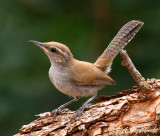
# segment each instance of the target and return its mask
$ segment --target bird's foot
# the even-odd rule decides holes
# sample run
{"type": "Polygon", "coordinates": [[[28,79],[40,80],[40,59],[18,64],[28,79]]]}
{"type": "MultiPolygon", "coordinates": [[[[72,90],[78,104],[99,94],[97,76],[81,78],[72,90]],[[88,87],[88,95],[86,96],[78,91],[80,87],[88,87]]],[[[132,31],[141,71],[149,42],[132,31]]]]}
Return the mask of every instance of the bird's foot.
{"type": "MultiPolygon", "coordinates": [[[[56,115],[61,113],[61,111],[65,109],[63,105],[61,105],[61,106],[51,112],[55,115],[53,115],[53,121],[55,119],[56,115]]],[[[66,107],[66,109],[67,109],[67,108],[66,107]]]]}
{"type": "Polygon", "coordinates": [[[71,120],[75,119],[77,117],[81,116],[81,115],[85,108],[90,107],[88,106],[92,105],[92,103],[87,103],[89,104],[82,105],[78,110],[77,109],[75,114],[71,119],[71,120]]]}

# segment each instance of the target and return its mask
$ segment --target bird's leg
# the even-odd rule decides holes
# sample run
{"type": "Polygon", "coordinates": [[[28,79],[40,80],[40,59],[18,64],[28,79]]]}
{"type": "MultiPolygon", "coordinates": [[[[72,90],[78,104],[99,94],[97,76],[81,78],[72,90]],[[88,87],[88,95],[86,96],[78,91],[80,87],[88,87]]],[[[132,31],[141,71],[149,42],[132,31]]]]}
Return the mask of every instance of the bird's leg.
{"type": "Polygon", "coordinates": [[[72,118],[73,119],[81,115],[85,108],[91,105],[90,102],[98,95],[96,94],[90,98],[77,110],[75,114],[72,118]]]}
{"type": "Polygon", "coordinates": [[[74,102],[79,100],[79,97],[77,97],[68,102],[62,105],[56,109],[51,112],[54,113],[53,119],[53,121],[56,116],[58,114],[67,106],[73,103],[74,102]]]}

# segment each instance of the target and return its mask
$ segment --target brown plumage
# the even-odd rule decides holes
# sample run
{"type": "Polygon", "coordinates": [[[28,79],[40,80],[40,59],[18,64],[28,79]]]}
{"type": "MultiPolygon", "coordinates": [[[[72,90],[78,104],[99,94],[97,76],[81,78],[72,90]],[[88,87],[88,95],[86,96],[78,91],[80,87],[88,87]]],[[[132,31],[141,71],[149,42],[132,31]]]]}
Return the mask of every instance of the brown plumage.
{"type": "Polygon", "coordinates": [[[73,56],[68,47],[60,43],[56,42],[47,42],[43,43],[35,41],[29,41],[32,43],[38,46],[45,52],[49,59],[51,63],[51,66],[49,72],[49,76],[51,81],[58,90],[66,94],[74,97],[75,99],[72,100],[60,106],[60,107],[53,111],[54,113],[54,117],[52,118],[55,118],[56,114],[60,112],[63,108],[76,101],[81,97],[86,96],[93,96],[87,100],[77,111],[74,117],[80,116],[84,109],[84,108],[88,106],[89,102],[93,100],[97,95],[97,91],[106,85],[111,85],[115,84],[115,81],[106,74],[110,72],[110,68],[113,60],[116,56],[136,34],[139,31],[143,24],[143,22],[134,20],[123,26],[111,42],[106,49],[93,65],[93,63],[91,63],[77,60],[73,58],[73,56]]]}
{"type": "Polygon", "coordinates": [[[110,43],[106,49],[102,54],[97,60],[94,64],[103,71],[106,71],[104,72],[108,73],[110,72],[110,68],[112,64],[113,60],[117,55],[128,43],[135,35],[140,29],[143,25],[144,23],[140,21],[134,20],[132,20],[122,27],[114,38],[110,43]]]}

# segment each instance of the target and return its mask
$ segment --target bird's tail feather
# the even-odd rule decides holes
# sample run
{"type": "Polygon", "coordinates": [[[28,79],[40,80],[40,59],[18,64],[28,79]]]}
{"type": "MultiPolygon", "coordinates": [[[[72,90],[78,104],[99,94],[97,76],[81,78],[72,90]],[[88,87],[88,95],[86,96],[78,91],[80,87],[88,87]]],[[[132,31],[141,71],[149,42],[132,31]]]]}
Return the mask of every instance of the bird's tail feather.
{"type": "Polygon", "coordinates": [[[143,25],[144,23],[140,21],[134,20],[133,20],[129,22],[122,27],[117,34],[113,39],[105,50],[102,54],[97,60],[94,64],[96,66],[103,71],[107,73],[110,72],[110,68],[112,64],[113,59],[114,59],[121,50],[130,42],[135,35],[140,29],[143,25]]]}

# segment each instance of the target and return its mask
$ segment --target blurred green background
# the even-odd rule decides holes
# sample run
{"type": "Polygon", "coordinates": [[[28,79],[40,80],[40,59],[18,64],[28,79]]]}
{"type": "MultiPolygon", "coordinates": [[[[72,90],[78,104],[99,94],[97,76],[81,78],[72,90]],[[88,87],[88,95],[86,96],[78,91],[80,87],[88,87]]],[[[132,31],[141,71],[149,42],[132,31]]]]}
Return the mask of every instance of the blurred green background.
{"type": "MultiPolygon", "coordinates": [[[[98,56],[102,53],[112,39],[123,25],[129,21],[135,19],[144,21],[145,24],[132,41],[127,45],[126,49],[137,68],[145,78],[160,78],[160,1],[142,0],[123,0],[119,1],[115,0],[33,0],[0,0],[0,81],[0,136],[8,136],[18,133],[22,125],[27,124],[36,119],[35,114],[53,110],[62,104],[72,99],[72,98],[58,91],[51,83],[48,76],[48,70],[50,66],[50,63],[46,55],[37,47],[27,42],[30,40],[35,40],[43,42],[48,41],[56,41],[67,45],[71,50],[76,59],[94,62],[98,56]]],[[[125,68],[121,66],[121,58],[119,54],[114,61],[110,76],[116,81],[117,85],[115,86],[106,86],[103,90],[99,91],[98,95],[112,95],[121,90],[131,88],[135,83],[131,76],[125,68]]],[[[68,107],[72,110],[76,110],[88,98],[84,98],[68,107]]]]}

